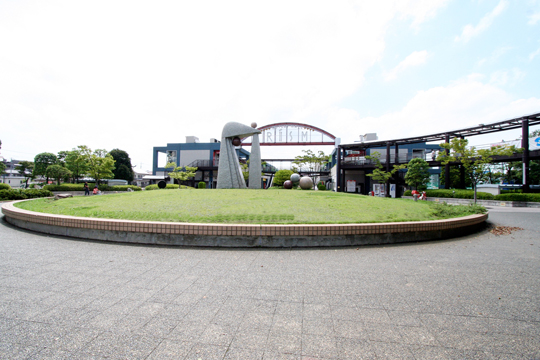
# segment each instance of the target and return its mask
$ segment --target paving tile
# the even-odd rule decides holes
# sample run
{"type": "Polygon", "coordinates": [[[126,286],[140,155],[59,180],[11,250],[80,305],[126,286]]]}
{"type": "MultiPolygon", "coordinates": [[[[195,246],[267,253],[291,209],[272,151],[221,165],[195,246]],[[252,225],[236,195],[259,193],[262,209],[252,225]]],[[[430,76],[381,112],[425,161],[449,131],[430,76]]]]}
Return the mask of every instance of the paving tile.
{"type": "Polygon", "coordinates": [[[155,348],[147,358],[149,360],[158,360],[180,359],[184,359],[193,347],[195,343],[191,342],[180,341],[165,339],[155,348]]]}
{"type": "Polygon", "coordinates": [[[331,359],[336,359],[340,358],[340,349],[337,344],[336,338],[328,336],[319,336],[302,334],[302,355],[310,357],[318,358],[331,359]]]}

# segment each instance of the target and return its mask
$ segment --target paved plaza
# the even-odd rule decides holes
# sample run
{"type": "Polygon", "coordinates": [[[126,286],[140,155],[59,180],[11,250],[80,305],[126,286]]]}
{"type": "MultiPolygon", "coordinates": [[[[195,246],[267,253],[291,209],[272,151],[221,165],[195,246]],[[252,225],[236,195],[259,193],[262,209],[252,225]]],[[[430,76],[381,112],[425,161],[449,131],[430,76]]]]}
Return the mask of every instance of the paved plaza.
{"type": "Polygon", "coordinates": [[[540,359],[540,209],[515,209],[495,208],[490,213],[490,224],[524,228],[509,235],[496,236],[488,231],[453,240],[387,246],[286,250],[182,248],[126,245],[85,241],[42,235],[17,229],[2,220],[0,226],[0,359],[493,359],[540,359]]]}

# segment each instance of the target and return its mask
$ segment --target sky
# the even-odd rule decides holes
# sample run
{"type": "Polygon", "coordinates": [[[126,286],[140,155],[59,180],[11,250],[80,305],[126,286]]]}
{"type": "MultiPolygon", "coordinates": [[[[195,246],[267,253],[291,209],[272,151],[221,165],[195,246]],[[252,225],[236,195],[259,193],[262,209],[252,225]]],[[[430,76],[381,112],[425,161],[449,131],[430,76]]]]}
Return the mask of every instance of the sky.
{"type": "MultiPolygon", "coordinates": [[[[197,136],[202,143],[221,136],[222,126],[231,121],[261,126],[281,122],[296,122],[314,125],[340,138],[343,144],[358,141],[360,135],[375,132],[380,140],[422,135],[508,119],[540,112],[540,0],[492,0],[284,1],[261,2],[257,1],[48,1],[0,0],[0,155],[7,159],[32,160],[37,153],[63,151],[85,144],[93,149],[125,149],[137,171],[152,169],[152,147],[185,142],[185,136],[197,136]]],[[[301,154],[301,147],[261,147],[262,158],[293,157],[301,154]]],[[[518,138],[520,131],[470,138],[471,145],[518,138]]],[[[328,154],[333,148],[323,147],[328,154]]]]}

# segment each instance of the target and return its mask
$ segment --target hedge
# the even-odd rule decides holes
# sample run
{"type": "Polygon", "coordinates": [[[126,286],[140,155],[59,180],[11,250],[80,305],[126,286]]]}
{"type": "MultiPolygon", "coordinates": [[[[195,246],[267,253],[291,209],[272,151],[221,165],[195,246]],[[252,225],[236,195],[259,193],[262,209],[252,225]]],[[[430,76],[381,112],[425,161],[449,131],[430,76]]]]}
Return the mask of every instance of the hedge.
{"type": "MultiPolygon", "coordinates": [[[[65,183],[60,185],[46,185],[42,188],[51,191],[84,191],[84,184],[75,184],[65,183]]],[[[140,187],[132,185],[119,185],[113,186],[103,185],[99,185],[98,189],[102,191],[129,191],[126,189],[130,188],[134,191],[141,191],[140,187]]],[[[95,183],[88,183],[90,192],[95,186],[95,183]]]]}
{"type": "Polygon", "coordinates": [[[1,183],[0,184],[0,190],[7,190],[11,189],[11,186],[9,184],[1,183]]]}
{"type": "Polygon", "coordinates": [[[0,191],[0,200],[20,200],[36,198],[45,197],[50,197],[54,196],[52,192],[47,190],[37,189],[29,189],[25,190],[17,189],[10,189],[8,190],[4,189],[0,191]]]}
{"type": "Polygon", "coordinates": [[[533,194],[529,193],[509,193],[507,194],[502,194],[495,196],[496,201],[497,200],[508,201],[515,201],[536,202],[540,202],[540,194],[536,193],[533,194]]]}
{"type": "MultiPolygon", "coordinates": [[[[470,199],[474,199],[474,190],[454,189],[456,190],[450,189],[429,189],[425,190],[428,197],[441,198],[453,198],[470,199]]],[[[491,200],[495,199],[495,196],[489,193],[485,192],[477,192],[477,199],[484,200],[491,200]]],[[[411,192],[412,191],[408,190],[404,192],[404,196],[412,196],[411,192]]]]}
{"type": "MultiPolygon", "coordinates": [[[[155,184],[151,185],[149,185],[145,187],[145,190],[162,190],[155,184]]],[[[165,189],[163,190],[172,189],[178,189],[180,185],[176,184],[167,184],[165,189]]],[[[184,189],[193,189],[193,187],[182,185],[181,188],[184,189]]]]}
{"type": "Polygon", "coordinates": [[[206,183],[202,181],[198,183],[198,188],[201,189],[206,189],[206,183]]]}

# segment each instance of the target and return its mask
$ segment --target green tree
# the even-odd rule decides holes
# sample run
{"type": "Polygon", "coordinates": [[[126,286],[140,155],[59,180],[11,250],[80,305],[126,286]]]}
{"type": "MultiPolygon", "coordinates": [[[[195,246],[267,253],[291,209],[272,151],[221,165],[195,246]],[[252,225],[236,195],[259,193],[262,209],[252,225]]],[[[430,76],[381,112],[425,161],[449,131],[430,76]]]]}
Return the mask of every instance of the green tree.
{"type": "Polygon", "coordinates": [[[30,161],[21,161],[15,166],[15,170],[17,170],[19,174],[25,178],[25,183],[27,189],[28,186],[28,181],[33,178],[33,173],[34,163],[30,161]]]}
{"type": "Polygon", "coordinates": [[[316,174],[321,171],[322,167],[327,163],[329,158],[327,154],[326,156],[323,151],[320,151],[316,154],[309,149],[301,151],[305,153],[302,155],[296,156],[295,159],[292,163],[300,168],[306,169],[310,172],[313,179],[314,187],[317,183],[317,177],[320,176],[316,174]]]}
{"type": "Polygon", "coordinates": [[[283,186],[283,184],[287,179],[288,181],[293,173],[293,171],[291,170],[279,170],[275,173],[273,181],[273,186],[283,186]]]}
{"type": "Polygon", "coordinates": [[[98,184],[101,179],[110,179],[114,177],[113,171],[115,167],[115,162],[111,155],[107,151],[103,149],[97,149],[93,152],[88,146],[79,146],[83,157],[88,165],[88,175],[94,179],[98,184]]]}
{"type": "Polygon", "coordinates": [[[72,174],[70,170],[58,164],[54,164],[47,167],[46,172],[46,176],[49,178],[55,179],[57,180],[57,184],[60,185],[61,180],[64,179],[71,177],[72,174]]]}
{"type": "Polygon", "coordinates": [[[34,165],[33,174],[34,178],[41,175],[46,177],[46,182],[47,184],[50,178],[46,175],[46,171],[49,166],[56,164],[58,160],[57,156],[52,153],[41,153],[35,156],[34,161],[34,165]]]}
{"type": "Polygon", "coordinates": [[[405,175],[405,182],[410,186],[414,186],[417,191],[419,186],[424,186],[428,184],[430,179],[429,164],[424,159],[420,158],[414,158],[409,161],[407,167],[407,171],[405,175]]]}
{"type": "Polygon", "coordinates": [[[389,190],[388,185],[389,180],[393,177],[395,173],[402,169],[404,169],[408,166],[405,164],[397,165],[393,165],[393,169],[389,171],[385,171],[383,166],[380,160],[380,152],[373,152],[372,155],[366,156],[367,159],[374,161],[375,165],[375,168],[371,174],[366,175],[370,177],[380,183],[385,183],[385,191],[386,197],[390,197],[390,194],[389,190]]]}
{"type": "Polygon", "coordinates": [[[126,151],[118,149],[112,149],[109,153],[115,161],[114,178],[117,179],[122,179],[126,180],[131,183],[134,178],[134,174],[130,157],[126,151]]]}
{"type": "Polygon", "coordinates": [[[477,203],[477,185],[488,178],[489,169],[493,161],[494,156],[504,155],[508,156],[517,151],[516,146],[496,146],[489,149],[477,149],[474,147],[468,147],[468,139],[453,138],[450,143],[444,143],[440,144],[441,147],[449,150],[448,154],[444,151],[439,152],[437,159],[443,165],[453,162],[460,163],[464,168],[466,175],[470,180],[474,189],[474,202],[477,203]]]}
{"type": "Polygon", "coordinates": [[[78,182],[78,179],[82,177],[88,173],[89,166],[86,158],[83,154],[82,148],[85,148],[82,146],[78,146],[78,147],[71,150],[72,151],[67,151],[67,155],[65,157],[65,167],[71,171],[74,182],[78,182]]]}
{"type": "Polygon", "coordinates": [[[170,172],[167,174],[172,178],[177,180],[179,184],[179,189],[181,189],[180,182],[189,180],[191,178],[195,177],[196,171],[197,171],[197,167],[193,167],[185,166],[184,167],[178,166],[177,168],[175,163],[170,162],[166,164],[165,168],[168,169],[175,168],[170,172]]]}

